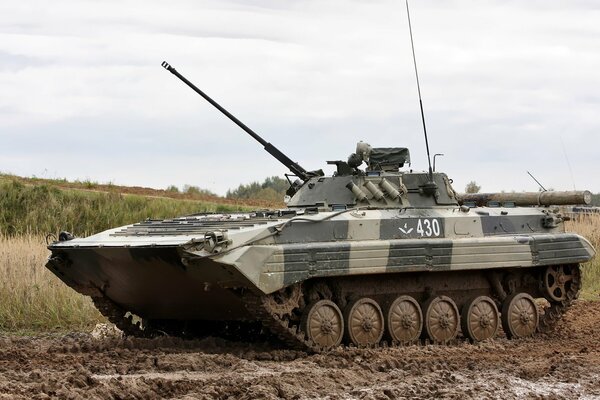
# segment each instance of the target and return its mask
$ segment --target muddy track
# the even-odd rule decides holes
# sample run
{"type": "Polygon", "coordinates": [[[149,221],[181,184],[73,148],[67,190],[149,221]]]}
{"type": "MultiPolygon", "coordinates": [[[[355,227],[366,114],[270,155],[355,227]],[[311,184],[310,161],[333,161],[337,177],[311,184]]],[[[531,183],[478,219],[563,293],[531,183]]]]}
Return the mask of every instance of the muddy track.
{"type": "Polygon", "coordinates": [[[514,398],[600,398],[600,302],[576,301],[554,331],[531,339],[511,341],[502,338],[476,345],[461,344],[454,346],[414,346],[394,348],[366,349],[347,348],[313,355],[298,351],[282,349],[267,343],[250,344],[213,338],[191,341],[166,337],[150,339],[93,338],[91,334],[72,334],[60,336],[18,337],[0,337],[0,398],[82,398],[117,399],[121,398],[226,399],[282,398],[287,399],[322,398],[334,399],[471,398],[509,399],[514,398]]]}

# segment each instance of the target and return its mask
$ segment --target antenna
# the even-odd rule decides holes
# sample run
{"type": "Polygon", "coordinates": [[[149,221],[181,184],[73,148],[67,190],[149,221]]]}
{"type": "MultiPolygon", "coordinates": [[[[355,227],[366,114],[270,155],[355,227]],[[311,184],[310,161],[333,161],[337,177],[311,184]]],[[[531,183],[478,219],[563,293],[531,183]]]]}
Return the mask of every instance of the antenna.
{"type": "Polygon", "coordinates": [[[562,137],[559,137],[564,155],[566,160],[573,186],[573,189],[576,190],[576,186],[575,184],[574,177],[570,161],[569,160],[567,153],[562,137]]]}
{"type": "Polygon", "coordinates": [[[544,192],[548,190],[528,171],[526,171],[529,175],[541,188],[544,192]]]}
{"type": "Polygon", "coordinates": [[[413,59],[414,63],[415,70],[416,80],[418,91],[419,101],[423,127],[424,131],[425,141],[428,160],[429,168],[429,175],[430,181],[433,181],[433,173],[427,135],[426,128],[423,106],[418,73],[415,52],[410,16],[408,0],[406,0],[407,15],[408,19],[409,28],[412,50],[413,59]]]}

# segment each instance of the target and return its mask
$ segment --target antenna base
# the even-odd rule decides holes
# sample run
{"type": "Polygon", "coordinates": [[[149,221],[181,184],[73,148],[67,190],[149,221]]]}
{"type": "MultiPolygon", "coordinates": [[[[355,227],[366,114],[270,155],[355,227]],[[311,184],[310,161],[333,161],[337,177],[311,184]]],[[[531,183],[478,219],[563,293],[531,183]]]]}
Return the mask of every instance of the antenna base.
{"type": "Polygon", "coordinates": [[[428,181],[420,187],[422,193],[428,196],[435,196],[438,192],[438,185],[432,180],[428,181]]]}

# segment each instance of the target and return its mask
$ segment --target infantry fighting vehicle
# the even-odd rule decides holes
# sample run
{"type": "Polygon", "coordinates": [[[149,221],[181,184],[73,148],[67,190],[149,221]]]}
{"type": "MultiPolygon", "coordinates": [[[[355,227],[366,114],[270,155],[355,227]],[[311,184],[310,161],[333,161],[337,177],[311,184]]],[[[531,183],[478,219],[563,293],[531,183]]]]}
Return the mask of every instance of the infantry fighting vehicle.
{"type": "Polygon", "coordinates": [[[251,130],[166,63],[162,64],[247,132],[298,178],[290,187],[287,208],[247,213],[200,214],[164,220],[151,220],[116,228],[85,238],[74,238],[64,231],[49,247],[52,253],[46,266],[75,291],[91,296],[99,310],[128,334],[159,332],[183,334],[193,326],[219,329],[257,322],[290,345],[312,348],[331,348],[344,342],[359,345],[376,345],[383,340],[407,343],[423,338],[440,343],[452,341],[460,334],[473,342],[493,338],[501,325],[507,337],[527,337],[552,325],[579,292],[581,285],[580,264],[594,257],[594,249],[586,239],[574,233],[565,233],[563,219],[554,205],[590,203],[590,192],[557,192],[457,195],[445,173],[406,171],[411,158],[406,147],[374,148],[361,141],[347,160],[328,161],[337,167],[333,176],[324,176],[322,171],[307,171],[251,130]],[[541,316],[536,298],[545,298],[550,305],[541,316]]]}

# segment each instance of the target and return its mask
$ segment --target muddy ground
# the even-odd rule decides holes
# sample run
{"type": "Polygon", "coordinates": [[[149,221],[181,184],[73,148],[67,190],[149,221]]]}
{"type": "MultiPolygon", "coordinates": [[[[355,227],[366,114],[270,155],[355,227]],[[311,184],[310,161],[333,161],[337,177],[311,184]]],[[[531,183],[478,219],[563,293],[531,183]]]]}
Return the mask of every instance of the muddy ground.
{"type": "Polygon", "coordinates": [[[508,399],[513,398],[542,398],[547,399],[600,398],[600,302],[578,301],[553,333],[532,339],[511,341],[501,338],[491,342],[474,345],[464,343],[452,346],[417,346],[371,349],[339,349],[326,354],[311,355],[266,344],[246,344],[212,338],[190,341],[171,338],[143,339],[95,338],[90,334],[36,337],[0,337],[0,398],[23,399],[67,398],[136,399],[170,398],[175,399],[236,399],[275,398],[294,399],[316,398],[333,399],[468,398],[508,399]]]}

